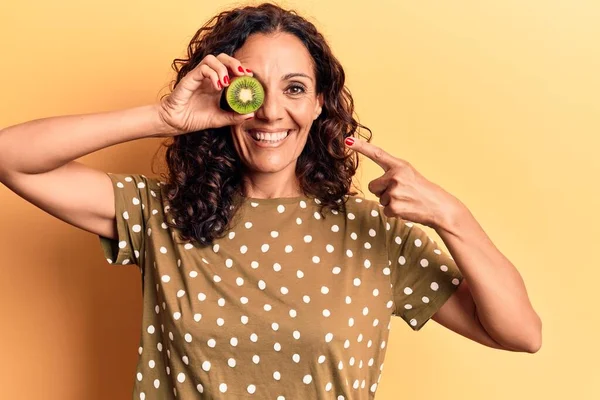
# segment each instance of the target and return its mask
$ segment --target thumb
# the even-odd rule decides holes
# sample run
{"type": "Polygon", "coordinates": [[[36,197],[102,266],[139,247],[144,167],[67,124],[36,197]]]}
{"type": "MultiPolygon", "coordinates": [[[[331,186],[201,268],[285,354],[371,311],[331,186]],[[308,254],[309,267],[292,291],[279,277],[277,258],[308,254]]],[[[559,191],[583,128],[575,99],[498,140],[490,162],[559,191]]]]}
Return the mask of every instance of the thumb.
{"type": "Polygon", "coordinates": [[[247,114],[239,114],[235,112],[222,112],[219,116],[218,124],[222,126],[242,124],[244,122],[253,118],[254,118],[254,112],[247,114]]]}

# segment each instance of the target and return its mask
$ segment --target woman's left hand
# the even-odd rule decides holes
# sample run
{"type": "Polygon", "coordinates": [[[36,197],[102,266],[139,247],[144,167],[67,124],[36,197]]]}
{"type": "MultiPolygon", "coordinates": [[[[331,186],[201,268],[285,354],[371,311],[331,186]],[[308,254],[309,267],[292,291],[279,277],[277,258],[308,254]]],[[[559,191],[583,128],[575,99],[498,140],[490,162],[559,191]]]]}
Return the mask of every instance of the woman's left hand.
{"type": "Polygon", "coordinates": [[[380,148],[363,140],[352,138],[355,142],[351,145],[345,144],[350,148],[366,156],[382,167],[385,172],[382,176],[370,182],[368,186],[369,191],[379,197],[380,204],[384,206],[384,214],[388,217],[397,217],[434,228],[444,228],[452,221],[456,212],[465,206],[455,197],[436,184],[428,180],[422,175],[407,161],[394,157],[380,148]]]}

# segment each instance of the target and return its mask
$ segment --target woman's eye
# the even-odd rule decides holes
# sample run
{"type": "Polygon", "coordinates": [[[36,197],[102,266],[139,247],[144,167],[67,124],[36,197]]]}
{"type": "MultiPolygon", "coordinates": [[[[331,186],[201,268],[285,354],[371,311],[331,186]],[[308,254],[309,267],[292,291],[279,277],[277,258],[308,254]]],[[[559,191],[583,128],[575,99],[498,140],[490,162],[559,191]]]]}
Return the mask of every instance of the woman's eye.
{"type": "Polygon", "coordinates": [[[292,94],[300,94],[305,92],[305,88],[303,86],[297,85],[293,85],[289,87],[288,90],[292,94]]]}

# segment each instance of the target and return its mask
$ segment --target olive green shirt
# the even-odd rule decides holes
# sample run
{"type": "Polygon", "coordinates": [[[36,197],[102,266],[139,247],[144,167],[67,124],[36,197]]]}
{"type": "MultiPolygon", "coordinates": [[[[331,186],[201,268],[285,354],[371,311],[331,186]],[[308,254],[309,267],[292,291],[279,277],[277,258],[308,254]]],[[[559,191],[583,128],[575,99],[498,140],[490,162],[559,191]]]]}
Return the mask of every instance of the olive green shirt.
{"type": "Polygon", "coordinates": [[[419,331],[458,287],[463,277],[453,260],[416,224],[397,218],[386,217],[379,202],[348,195],[347,212],[319,212],[319,200],[306,197],[262,199],[247,198],[234,217],[235,223],[226,236],[206,246],[181,243],[176,232],[164,223],[171,217],[162,182],[141,175],[109,174],[114,186],[118,239],[112,240],[99,236],[108,264],[140,266],[143,292],[143,318],[133,398],[142,400],[167,399],[311,399],[364,400],[374,398],[383,368],[391,316],[400,316],[412,330],[419,331]]]}

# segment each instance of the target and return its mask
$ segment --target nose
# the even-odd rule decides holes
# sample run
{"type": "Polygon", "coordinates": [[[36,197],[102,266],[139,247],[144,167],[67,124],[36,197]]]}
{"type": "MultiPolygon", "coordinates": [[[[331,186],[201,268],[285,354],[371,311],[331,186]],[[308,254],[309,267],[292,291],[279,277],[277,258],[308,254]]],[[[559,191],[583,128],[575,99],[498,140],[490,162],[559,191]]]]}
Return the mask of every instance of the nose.
{"type": "Polygon", "coordinates": [[[277,94],[271,91],[265,90],[265,95],[262,106],[255,112],[255,117],[268,122],[281,120],[285,111],[281,101],[277,96],[277,94]]]}

